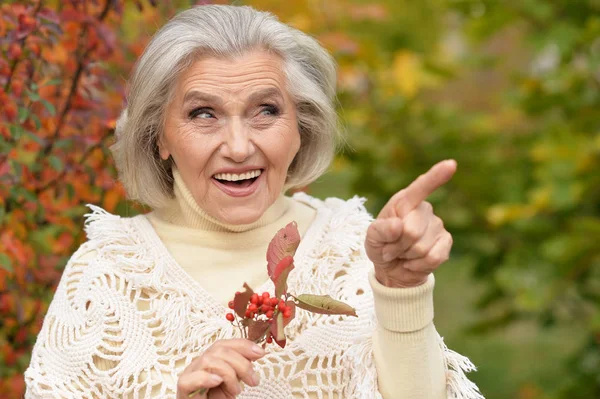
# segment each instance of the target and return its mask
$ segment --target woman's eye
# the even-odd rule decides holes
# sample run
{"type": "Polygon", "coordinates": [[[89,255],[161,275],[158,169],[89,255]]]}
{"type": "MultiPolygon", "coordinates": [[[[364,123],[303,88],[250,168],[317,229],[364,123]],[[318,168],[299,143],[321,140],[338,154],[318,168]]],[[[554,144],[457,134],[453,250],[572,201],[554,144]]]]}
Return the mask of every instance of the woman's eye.
{"type": "Polygon", "coordinates": [[[204,119],[214,118],[214,114],[210,108],[197,108],[190,112],[189,117],[193,119],[193,118],[197,118],[204,119]]]}
{"type": "Polygon", "coordinates": [[[271,116],[275,116],[279,114],[279,110],[277,106],[274,105],[264,104],[261,107],[260,114],[262,115],[271,116]]]}

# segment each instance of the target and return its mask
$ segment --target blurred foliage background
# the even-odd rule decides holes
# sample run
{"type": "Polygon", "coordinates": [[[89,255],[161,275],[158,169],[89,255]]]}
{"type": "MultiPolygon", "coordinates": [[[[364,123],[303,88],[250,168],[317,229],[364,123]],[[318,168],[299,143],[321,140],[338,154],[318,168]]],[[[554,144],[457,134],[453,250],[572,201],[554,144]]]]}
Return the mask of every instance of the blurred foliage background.
{"type": "MultiPolygon", "coordinates": [[[[460,167],[452,182],[429,198],[455,239],[452,259],[437,272],[436,325],[450,347],[470,357],[480,369],[471,375],[487,398],[600,398],[600,0],[528,0],[504,2],[493,0],[371,0],[256,0],[234,2],[273,12],[282,20],[316,37],[337,59],[339,66],[339,111],[347,140],[330,173],[306,189],[313,195],[347,197],[357,194],[368,198],[368,207],[375,215],[390,196],[441,159],[456,158],[460,167]]],[[[65,263],[84,238],[82,226],[86,203],[98,204],[109,211],[128,216],[145,210],[126,202],[107,148],[113,139],[114,122],[123,104],[127,76],[150,36],[179,9],[215,1],[81,0],[4,1],[0,6],[0,398],[21,397],[24,389],[22,373],[28,365],[31,349],[65,263]]]]}

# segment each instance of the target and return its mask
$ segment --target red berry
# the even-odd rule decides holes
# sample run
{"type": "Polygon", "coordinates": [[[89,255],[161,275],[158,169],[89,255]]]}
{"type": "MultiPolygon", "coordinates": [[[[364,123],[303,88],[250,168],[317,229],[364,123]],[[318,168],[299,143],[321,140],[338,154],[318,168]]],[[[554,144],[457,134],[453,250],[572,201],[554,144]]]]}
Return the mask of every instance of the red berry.
{"type": "Polygon", "coordinates": [[[263,298],[260,296],[258,296],[257,306],[258,304],[259,306],[263,304],[263,298]]]}
{"type": "Polygon", "coordinates": [[[245,317],[248,318],[252,318],[252,316],[253,316],[251,311],[248,308],[245,312],[245,317]]]}
{"type": "Polygon", "coordinates": [[[267,337],[266,342],[268,343],[272,343],[273,339],[272,340],[272,336],[268,336],[270,337],[267,337]]]}
{"type": "Polygon", "coordinates": [[[232,300],[233,301],[229,301],[228,306],[230,309],[234,309],[234,301],[232,300]]]}
{"type": "Polygon", "coordinates": [[[233,322],[234,320],[234,315],[232,313],[228,313],[226,316],[226,318],[228,321],[233,322]]]}
{"type": "Polygon", "coordinates": [[[270,305],[273,307],[278,306],[276,305],[280,302],[279,301],[277,298],[273,297],[274,298],[270,298],[270,305]]]}
{"type": "Polygon", "coordinates": [[[265,314],[268,319],[271,319],[273,317],[273,313],[275,313],[271,310],[270,310],[265,313],[267,314],[265,314]]]}
{"type": "Polygon", "coordinates": [[[254,293],[254,295],[253,293],[250,299],[250,302],[253,304],[257,304],[258,302],[258,294],[254,293]]]}
{"type": "Polygon", "coordinates": [[[269,292],[263,292],[262,295],[263,300],[271,298],[270,297],[270,296],[269,292]]]}
{"type": "Polygon", "coordinates": [[[286,318],[286,319],[291,317],[291,311],[288,307],[283,313],[283,317],[286,318]]]}
{"type": "Polygon", "coordinates": [[[263,313],[265,313],[273,309],[272,308],[272,307],[267,304],[262,304],[260,308],[263,313]]]}
{"type": "Polygon", "coordinates": [[[285,307],[285,301],[282,299],[280,299],[279,302],[279,308],[285,307]]]}
{"type": "Polygon", "coordinates": [[[282,305],[280,304],[279,308],[278,308],[280,312],[285,313],[288,309],[289,311],[289,307],[284,304],[285,305],[282,305]]]}
{"type": "Polygon", "coordinates": [[[258,309],[257,305],[253,303],[252,303],[248,306],[248,310],[252,312],[256,312],[258,309]]]}

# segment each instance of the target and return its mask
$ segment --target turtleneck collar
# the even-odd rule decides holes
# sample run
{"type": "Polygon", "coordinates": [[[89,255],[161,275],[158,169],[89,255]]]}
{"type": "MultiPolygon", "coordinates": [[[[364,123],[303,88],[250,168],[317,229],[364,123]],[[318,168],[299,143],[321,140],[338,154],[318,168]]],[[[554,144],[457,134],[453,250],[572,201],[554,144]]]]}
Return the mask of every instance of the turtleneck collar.
{"type": "Polygon", "coordinates": [[[173,168],[174,186],[174,197],[166,207],[155,210],[156,216],[165,221],[177,225],[206,231],[225,232],[244,232],[271,224],[281,217],[289,209],[289,203],[282,193],[279,197],[258,220],[250,224],[238,225],[226,224],[212,217],[199,207],[191,193],[183,181],[180,174],[176,168],[173,168]]]}

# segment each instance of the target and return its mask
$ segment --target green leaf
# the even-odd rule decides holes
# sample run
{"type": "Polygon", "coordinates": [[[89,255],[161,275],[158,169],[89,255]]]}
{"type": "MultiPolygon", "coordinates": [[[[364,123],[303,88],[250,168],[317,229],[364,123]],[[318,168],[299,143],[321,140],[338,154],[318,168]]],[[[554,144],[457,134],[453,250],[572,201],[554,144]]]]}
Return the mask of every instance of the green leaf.
{"type": "Polygon", "coordinates": [[[34,123],[36,130],[40,130],[41,126],[41,122],[36,114],[32,114],[31,117],[34,123]]]}
{"type": "Polygon", "coordinates": [[[64,167],[63,163],[61,159],[54,155],[50,155],[48,158],[48,161],[54,170],[61,172],[64,168],[64,167]]]}
{"type": "Polygon", "coordinates": [[[56,114],[56,110],[53,104],[44,99],[40,99],[40,101],[44,106],[47,110],[51,116],[54,116],[56,114]]]}
{"type": "Polygon", "coordinates": [[[334,299],[328,295],[323,295],[303,294],[293,298],[297,301],[297,306],[302,309],[315,313],[332,315],[337,314],[342,315],[357,316],[355,309],[349,305],[343,302],[334,299]]]}
{"type": "Polygon", "coordinates": [[[30,241],[33,245],[35,250],[45,252],[51,252],[52,250],[51,241],[52,243],[52,238],[57,237],[62,232],[64,228],[60,226],[53,225],[49,225],[32,232],[29,237],[30,241]]]}
{"type": "Polygon", "coordinates": [[[19,107],[18,110],[18,117],[19,123],[23,123],[24,122],[28,119],[29,113],[29,109],[25,107],[19,107]]]}
{"type": "Polygon", "coordinates": [[[1,267],[11,273],[14,272],[11,259],[6,254],[2,253],[0,253],[0,267],[1,267]]]}
{"type": "Polygon", "coordinates": [[[40,100],[40,98],[39,93],[28,90],[26,92],[29,98],[32,102],[35,102],[40,100]]]}
{"type": "Polygon", "coordinates": [[[39,144],[43,145],[44,144],[44,140],[42,138],[38,136],[34,133],[27,130],[24,130],[24,134],[30,138],[34,141],[35,141],[39,144]]]}
{"type": "Polygon", "coordinates": [[[54,142],[54,147],[60,149],[71,149],[73,146],[73,140],[70,138],[63,138],[65,139],[60,139],[54,142]]]}
{"type": "Polygon", "coordinates": [[[23,126],[13,124],[9,126],[9,131],[12,138],[16,141],[18,141],[22,135],[24,131],[23,126]]]}
{"type": "Polygon", "coordinates": [[[63,82],[62,81],[61,79],[52,79],[44,84],[44,86],[59,85],[63,82]]]}

